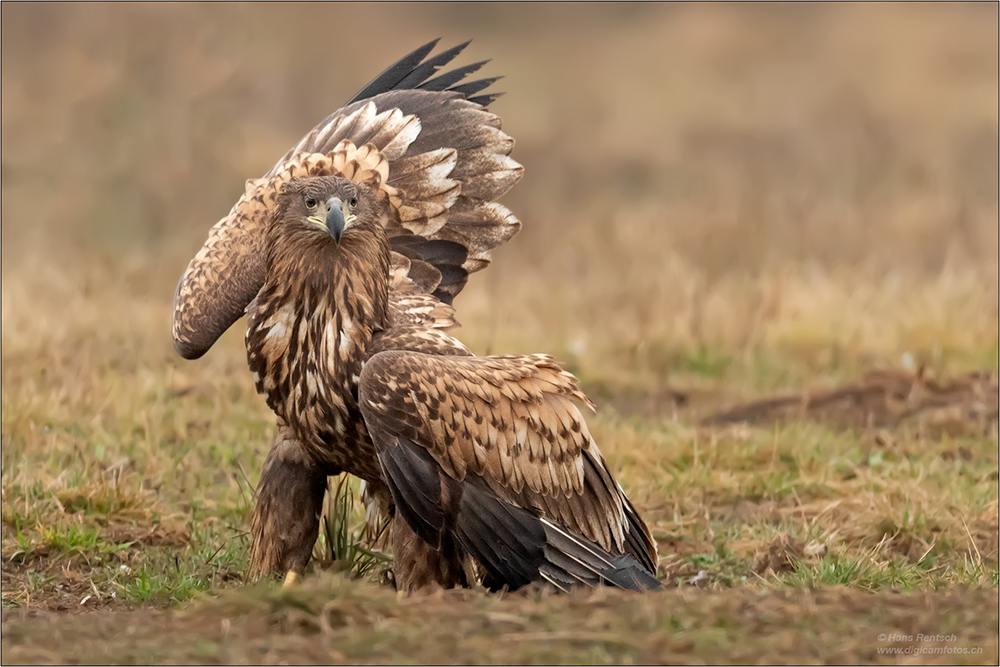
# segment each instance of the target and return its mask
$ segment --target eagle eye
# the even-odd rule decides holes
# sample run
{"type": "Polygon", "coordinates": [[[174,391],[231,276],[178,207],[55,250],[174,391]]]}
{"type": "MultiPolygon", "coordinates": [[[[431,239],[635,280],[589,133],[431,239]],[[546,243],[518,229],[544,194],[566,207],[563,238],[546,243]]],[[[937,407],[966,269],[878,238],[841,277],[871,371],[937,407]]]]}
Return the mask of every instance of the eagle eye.
{"type": "Polygon", "coordinates": [[[353,208],[357,205],[357,197],[351,197],[349,201],[349,205],[353,208]]]}
{"type": "Polygon", "coordinates": [[[305,200],[305,205],[306,203],[307,208],[312,209],[316,208],[317,204],[317,200],[313,198],[310,197],[305,200]]]}

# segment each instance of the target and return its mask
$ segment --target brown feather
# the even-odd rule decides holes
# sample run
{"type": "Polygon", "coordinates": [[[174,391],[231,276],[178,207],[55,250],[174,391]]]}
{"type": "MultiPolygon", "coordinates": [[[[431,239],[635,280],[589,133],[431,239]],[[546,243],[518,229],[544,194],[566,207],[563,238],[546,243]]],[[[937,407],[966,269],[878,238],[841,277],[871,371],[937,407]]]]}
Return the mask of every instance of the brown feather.
{"type": "MultiPolygon", "coordinates": [[[[182,276],[175,291],[173,335],[176,350],[186,358],[197,358],[206,352],[216,340],[242,314],[263,284],[263,229],[281,188],[292,178],[342,175],[356,182],[370,182],[390,201],[390,214],[384,222],[390,230],[403,227],[431,238],[455,242],[469,249],[462,268],[469,273],[483,269],[489,262],[489,250],[511,238],[521,225],[506,209],[492,203],[520,178],[522,167],[508,157],[514,143],[499,130],[500,120],[456,93],[409,90],[385,93],[335,112],[312,130],[261,179],[248,180],[246,190],[229,214],[213,227],[206,242],[182,276]],[[461,209],[452,231],[449,209],[459,204],[461,209]],[[460,196],[466,181],[471,185],[464,199],[460,196]],[[449,140],[454,135],[460,144],[454,147],[449,140]],[[495,183],[484,188],[479,181],[495,183]]],[[[449,284],[442,294],[451,300],[464,286],[464,279],[449,284]]]]}
{"type": "MultiPolygon", "coordinates": [[[[557,367],[550,358],[543,355],[495,357],[440,357],[416,353],[386,352],[367,362],[361,392],[377,396],[380,403],[396,406],[379,418],[389,424],[393,412],[417,409],[422,421],[416,428],[392,421],[392,431],[425,448],[446,473],[460,480],[480,466],[474,443],[480,441],[491,445],[481,476],[498,495],[520,507],[540,507],[542,515],[571,527],[613,553],[624,553],[626,521],[624,506],[627,501],[590,438],[578,409],[568,398],[579,395],[577,380],[557,367]],[[422,393],[442,401],[438,417],[399,400],[401,396],[422,393]],[[452,420],[448,415],[465,411],[482,416],[484,426],[476,426],[474,420],[452,420]],[[491,387],[492,406],[481,398],[473,388],[491,387]],[[448,377],[480,378],[481,382],[448,383],[448,377]],[[454,424],[455,431],[444,438],[443,423],[454,424]],[[534,380],[541,375],[545,382],[534,380]]],[[[656,559],[654,543],[643,525],[640,541],[644,546],[643,562],[656,559]]]]}
{"type": "MultiPolygon", "coordinates": [[[[465,557],[441,520],[463,510],[465,540],[495,554],[494,565],[512,557],[524,573],[533,570],[540,537],[558,545],[570,569],[589,561],[582,571],[561,573],[558,557],[546,565],[548,579],[608,576],[611,557],[628,553],[651,573],[657,555],[650,535],[605,465],[572,398],[591,406],[573,377],[544,355],[477,358],[445,331],[457,325],[450,303],[470,274],[487,266],[492,249],[512,238],[521,225],[497,200],[521,178],[522,167],[509,157],[514,141],[500,130],[500,119],[459,92],[395,90],[387,72],[366,99],[346,106],[317,125],[262,178],[246,182],[246,193],[215,227],[177,286],[174,315],[174,344],[183,356],[198,357],[245,311],[248,315],[247,354],[258,387],[304,461],[289,478],[294,488],[314,490],[324,471],[347,471],[367,481],[384,502],[390,484],[423,484],[399,511],[411,518],[430,517],[407,532],[396,519],[403,580],[468,583],[465,557]],[[339,223],[309,213],[335,195],[345,207],[339,223]],[[371,441],[369,424],[394,441],[371,441]],[[387,465],[405,476],[382,476],[387,465]],[[587,540],[609,551],[602,556],[587,540]]],[[[276,568],[292,553],[255,529],[253,554],[260,568],[276,568]]],[[[313,528],[308,518],[292,517],[297,555],[313,528]]],[[[279,525],[280,512],[268,505],[257,525],[279,525]]],[[[261,488],[269,498],[281,498],[277,472],[261,488]]]]}

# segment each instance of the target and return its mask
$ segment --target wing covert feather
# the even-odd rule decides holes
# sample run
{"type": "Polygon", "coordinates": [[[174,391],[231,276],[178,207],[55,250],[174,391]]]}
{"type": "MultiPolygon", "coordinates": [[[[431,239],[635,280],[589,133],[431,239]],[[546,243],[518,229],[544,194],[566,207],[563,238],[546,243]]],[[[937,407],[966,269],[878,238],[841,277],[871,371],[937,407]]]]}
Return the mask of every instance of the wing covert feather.
{"type": "Polygon", "coordinates": [[[409,234],[462,248],[461,260],[456,263],[454,253],[429,259],[421,257],[422,247],[409,246],[416,284],[448,304],[460,292],[469,274],[488,266],[491,250],[510,239],[520,228],[520,221],[495,200],[516,183],[524,169],[509,157],[514,141],[500,130],[500,119],[484,108],[491,96],[468,97],[481,90],[480,82],[454,86],[479,67],[468,66],[430,78],[465,48],[464,44],[425,60],[437,42],[432,42],[404,57],[373,80],[348,105],[329,115],[308,133],[260,179],[247,180],[246,192],[227,215],[211,228],[208,239],[182,275],[175,291],[173,331],[175,350],[185,358],[194,359],[204,354],[225,330],[241,317],[263,283],[262,236],[278,191],[290,178],[335,175],[371,184],[388,198],[390,211],[385,223],[391,240],[409,234]]]}
{"type": "Polygon", "coordinates": [[[612,553],[630,553],[653,572],[657,555],[651,536],[608,469],[573,399],[590,405],[574,378],[545,355],[480,357],[446,357],[399,351],[378,353],[367,362],[360,379],[359,403],[378,450],[377,432],[390,433],[424,448],[445,473],[459,482],[474,477],[507,503],[534,511],[585,536],[612,553]]]}

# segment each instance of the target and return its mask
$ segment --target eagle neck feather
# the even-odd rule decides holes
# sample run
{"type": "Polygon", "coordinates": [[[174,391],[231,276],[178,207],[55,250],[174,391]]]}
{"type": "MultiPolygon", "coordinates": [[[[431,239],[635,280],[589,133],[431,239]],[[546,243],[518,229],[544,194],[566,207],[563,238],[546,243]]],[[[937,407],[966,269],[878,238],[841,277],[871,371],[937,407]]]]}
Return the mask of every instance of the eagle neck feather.
{"type": "Polygon", "coordinates": [[[357,460],[357,452],[350,452],[348,444],[365,438],[358,425],[363,423],[357,412],[357,384],[373,333],[385,328],[388,314],[389,269],[389,245],[380,227],[375,233],[345,234],[339,246],[314,234],[287,237],[269,247],[266,258],[266,279],[248,323],[247,342],[248,360],[260,393],[266,394],[268,405],[297,432],[316,457],[366,478],[362,471],[351,470],[350,460],[357,460]]]}

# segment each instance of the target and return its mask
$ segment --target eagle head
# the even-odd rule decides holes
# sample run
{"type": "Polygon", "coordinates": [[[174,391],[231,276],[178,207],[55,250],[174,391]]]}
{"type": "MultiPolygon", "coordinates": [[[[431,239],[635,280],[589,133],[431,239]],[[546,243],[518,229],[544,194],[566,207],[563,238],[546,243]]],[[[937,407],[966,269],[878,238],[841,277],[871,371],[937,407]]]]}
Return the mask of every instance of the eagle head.
{"type": "Polygon", "coordinates": [[[265,242],[265,286],[270,285],[286,296],[308,293],[315,289],[328,296],[337,309],[349,306],[338,301],[348,295],[364,294],[362,301],[372,310],[373,326],[381,326],[388,294],[390,255],[389,243],[384,226],[388,213],[388,200],[365,182],[353,182],[338,175],[291,179],[285,184],[277,195],[265,242]]]}
{"type": "Polygon", "coordinates": [[[290,235],[302,239],[309,239],[317,243],[340,246],[353,239],[362,240],[377,229],[382,230],[380,220],[383,213],[383,207],[371,188],[363,183],[355,183],[345,178],[333,176],[291,179],[281,190],[276,200],[276,214],[272,225],[280,236],[290,235]]]}

